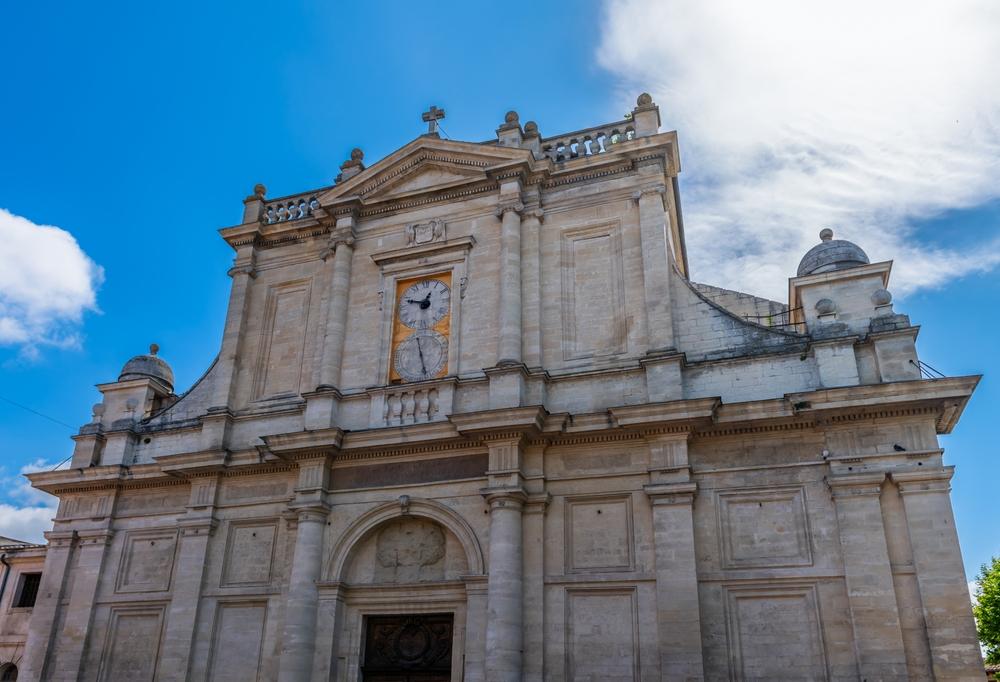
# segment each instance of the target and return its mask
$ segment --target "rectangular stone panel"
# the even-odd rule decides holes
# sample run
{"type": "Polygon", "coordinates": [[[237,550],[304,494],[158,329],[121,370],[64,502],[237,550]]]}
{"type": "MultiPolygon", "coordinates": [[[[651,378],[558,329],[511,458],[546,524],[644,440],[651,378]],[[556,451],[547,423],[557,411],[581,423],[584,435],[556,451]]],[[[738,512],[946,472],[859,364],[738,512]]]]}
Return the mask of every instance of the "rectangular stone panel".
{"type": "Polygon", "coordinates": [[[112,609],[110,624],[107,632],[98,679],[104,682],[147,682],[153,680],[159,651],[162,625],[162,608],[117,607],[112,609]]]}
{"type": "Polygon", "coordinates": [[[829,678],[816,592],[814,584],[800,584],[773,586],[726,586],[727,635],[732,679],[747,680],[824,680],[829,678]]]}
{"type": "Polygon", "coordinates": [[[234,522],[230,523],[227,539],[226,553],[222,581],[222,586],[251,585],[262,585],[270,583],[272,576],[272,571],[277,525],[276,521],[234,522]]]}
{"type": "Polygon", "coordinates": [[[253,394],[256,399],[298,394],[301,375],[304,343],[307,325],[310,291],[310,283],[306,281],[297,281],[270,287],[268,291],[254,377],[253,394]]]}
{"type": "Polygon", "coordinates": [[[119,567],[116,591],[120,593],[149,592],[169,590],[171,581],[177,542],[177,532],[172,530],[161,530],[157,531],[131,531],[126,534],[119,567]]]}
{"type": "Polygon", "coordinates": [[[625,351],[626,332],[624,302],[624,283],[620,226],[615,223],[568,231],[562,234],[562,312],[564,340],[564,360],[617,354],[625,351]]]}
{"type": "Polygon", "coordinates": [[[631,496],[609,497],[566,498],[566,540],[565,544],[566,567],[567,573],[602,571],[629,571],[634,569],[633,530],[631,496]]]}
{"type": "Polygon", "coordinates": [[[721,546],[722,568],[730,569],[812,565],[811,540],[805,506],[804,492],[801,487],[778,489],[743,489],[719,492],[717,496],[717,510],[721,546]]]}
{"type": "Polygon", "coordinates": [[[426,460],[398,462],[374,465],[338,468],[333,471],[332,482],[334,489],[351,489],[475,478],[485,476],[488,464],[488,455],[484,453],[426,460]]]}
{"type": "Polygon", "coordinates": [[[639,679],[639,646],[636,593],[634,588],[583,588],[567,590],[566,647],[568,679],[578,682],[629,682],[639,679]]]}
{"type": "Polygon", "coordinates": [[[217,608],[210,660],[209,679],[215,682],[247,682],[259,679],[262,648],[266,622],[267,606],[266,602],[241,602],[237,603],[220,603],[217,608]]]}

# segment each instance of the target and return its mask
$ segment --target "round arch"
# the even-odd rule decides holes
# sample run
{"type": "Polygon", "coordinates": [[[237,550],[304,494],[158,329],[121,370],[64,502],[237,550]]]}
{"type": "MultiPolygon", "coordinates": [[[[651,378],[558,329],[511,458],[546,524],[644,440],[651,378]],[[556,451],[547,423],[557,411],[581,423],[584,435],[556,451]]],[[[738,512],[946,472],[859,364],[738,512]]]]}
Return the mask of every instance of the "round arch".
{"type": "Polygon", "coordinates": [[[430,500],[413,499],[403,496],[399,500],[383,504],[370,510],[354,521],[340,537],[334,546],[327,565],[326,578],[331,581],[342,581],[353,550],[357,544],[375,529],[388,521],[406,517],[425,518],[436,522],[455,535],[464,550],[470,574],[483,575],[485,571],[485,563],[481,547],[473,529],[463,517],[448,507],[438,502],[430,500]]]}

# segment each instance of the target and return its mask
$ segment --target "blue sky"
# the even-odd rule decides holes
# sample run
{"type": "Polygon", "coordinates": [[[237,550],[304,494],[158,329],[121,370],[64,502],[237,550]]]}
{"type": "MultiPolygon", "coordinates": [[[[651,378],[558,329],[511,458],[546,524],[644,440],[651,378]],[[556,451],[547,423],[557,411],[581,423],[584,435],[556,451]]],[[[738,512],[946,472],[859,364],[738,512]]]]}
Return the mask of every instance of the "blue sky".
{"type": "MultiPolygon", "coordinates": [[[[114,379],[125,360],[157,341],[183,390],[200,375],[217,352],[227,302],[231,253],[215,230],[239,222],[243,198],[261,181],[272,196],[328,185],[353,146],[360,146],[370,164],[425,131],[419,114],[433,103],[448,110],[443,129],[453,139],[489,139],[509,108],[538,123],[544,136],[618,118],[647,89],[661,106],[665,128],[679,131],[684,168],[681,183],[694,279],[780,298],[797,260],[825,225],[858,242],[875,258],[894,258],[896,307],[921,325],[920,357],[947,374],[986,374],[955,435],[943,438],[948,462],[959,465],[952,493],[968,572],[1000,551],[993,496],[1000,479],[989,408],[997,403],[1000,362],[996,357],[1000,189],[996,185],[1000,144],[995,45],[1000,43],[1000,18],[987,2],[960,2],[940,15],[906,11],[906,3],[889,3],[905,20],[846,1],[834,17],[803,16],[792,2],[755,12],[770,20],[740,20],[740,2],[709,14],[698,2],[629,1],[518,5],[490,3],[191,3],[7,4],[2,11],[6,39],[0,43],[0,126],[5,160],[0,165],[0,207],[20,230],[1,247],[0,322],[6,314],[18,327],[0,325],[0,395],[74,427],[88,421],[97,383],[114,379]],[[847,40],[834,29],[863,15],[866,27],[847,40]],[[930,34],[936,42],[933,68],[922,57],[930,34]]],[[[0,533],[34,534],[50,512],[16,477],[22,468],[54,465],[72,452],[72,430],[0,400],[0,533]]]]}

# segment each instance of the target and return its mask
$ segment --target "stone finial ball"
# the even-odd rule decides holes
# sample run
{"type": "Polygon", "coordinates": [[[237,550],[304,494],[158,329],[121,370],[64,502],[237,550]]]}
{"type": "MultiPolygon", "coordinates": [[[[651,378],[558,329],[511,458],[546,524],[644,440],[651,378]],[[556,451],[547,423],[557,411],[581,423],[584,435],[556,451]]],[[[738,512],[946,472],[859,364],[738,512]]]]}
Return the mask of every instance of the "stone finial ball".
{"type": "Polygon", "coordinates": [[[830,314],[836,311],[835,303],[830,299],[824,298],[817,301],[815,305],[816,312],[821,315],[830,314]]]}
{"type": "Polygon", "coordinates": [[[528,121],[524,126],[524,131],[527,133],[538,133],[538,127],[537,123],[533,121],[528,121]]]}
{"type": "Polygon", "coordinates": [[[253,191],[255,196],[259,198],[263,199],[266,193],[266,186],[260,183],[257,183],[254,187],[253,191]]]}
{"type": "Polygon", "coordinates": [[[352,160],[359,161],[363,159],[364,155],[363,151],[359,148],[353,148],[350,154],[350,157],[352,160]]]}
{"type": "Polygon", "coordinates": [[[877,306],[888,305],[892,300],[892,294],[886,289],[882,288],[875,291],[871,296],[871,301],[877,306]]]}
{"type": "Polygon", "coordinates": [[[159,348],[158,344],[154,343],[152,343],[149,347],[150,355],[154,355],[153,356],[157,355],[159,348]]]}
{"type": "Polygon", "coordinates": [[[519,120],[519,116],[517,112],[512,110],[513,111],[508,111],[505,115],[505,123],[517,123],[519,120]]]}
{"type": "Polygon", "coordinates": [[[825,228],[820,231],[819,236],[822,241],[829,241],[833,239],[834,234],[832,229],[828,228],[825,228]]]}
{"type": "Polygon", "coordinates": [[[639,95],[636,101],[637,106],[646,106],[651,105],[653,101],[651,96],[648,92],[644,92],[639,95]]]}

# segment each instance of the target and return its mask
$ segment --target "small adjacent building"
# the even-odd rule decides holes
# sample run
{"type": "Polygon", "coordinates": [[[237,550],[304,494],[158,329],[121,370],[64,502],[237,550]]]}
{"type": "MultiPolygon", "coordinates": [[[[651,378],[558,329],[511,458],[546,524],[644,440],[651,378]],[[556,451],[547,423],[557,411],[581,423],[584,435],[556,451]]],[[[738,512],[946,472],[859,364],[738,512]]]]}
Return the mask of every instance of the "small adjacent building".
{"type": "Polygon", "coordinates": [[[0,682],[7,682],[19,679],[19,667],[24,656],[30,618],[33,612],[40,584],[46,547],[10,538],[0,536],[0,682]]]}
{"type": "Polygon", "coordinates": [[[916,353],[918,327],[892,307],[890,262],[871,262],[862,248],[825,230],[788,281],[788,301],[774,301],[693,281],[689,269],[678,185],[678,134],[660,131],[660,110],[645,93],[624,120],[552,136],[510,111],[487,143],[442,139],[436,107],[424,114],[429,130],[370,166],[356,149],[333,185],[274,199],[259,184],[245,200],[239,223],[219,231],[233,251],[231,296],[218,357],[195,384],[178,394],[170,368],[154,347],[98,386],[103,398],[77,436],[71,468],[29,475],[33,485],[60,498],[20,667],[23,680],[497,681],[767,679],[980,680],[984,677],[949,494],[953,467],[945,464],[938,437],[953,430],[980,377],[932,377],[916,353]]]}

